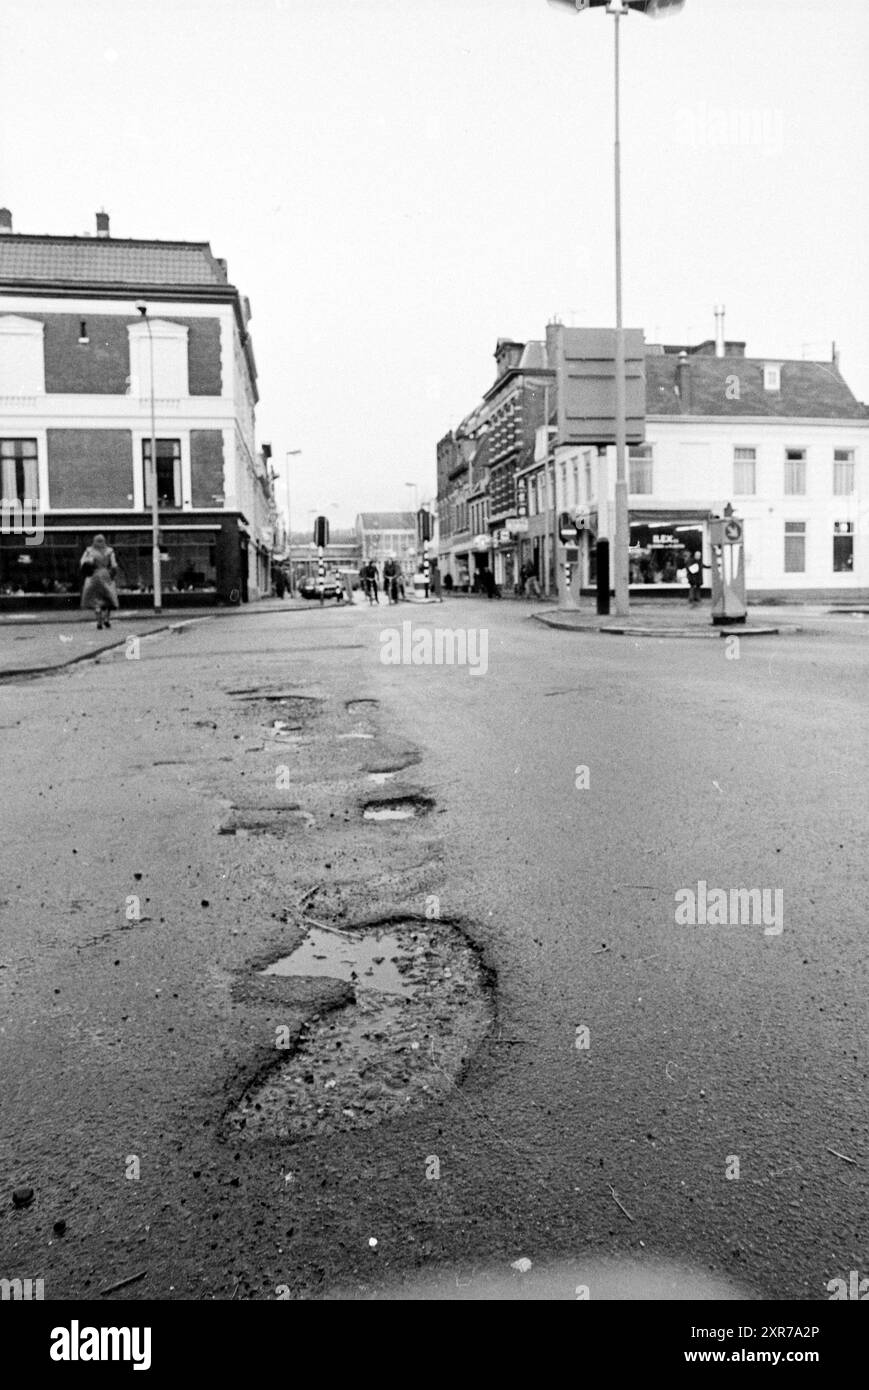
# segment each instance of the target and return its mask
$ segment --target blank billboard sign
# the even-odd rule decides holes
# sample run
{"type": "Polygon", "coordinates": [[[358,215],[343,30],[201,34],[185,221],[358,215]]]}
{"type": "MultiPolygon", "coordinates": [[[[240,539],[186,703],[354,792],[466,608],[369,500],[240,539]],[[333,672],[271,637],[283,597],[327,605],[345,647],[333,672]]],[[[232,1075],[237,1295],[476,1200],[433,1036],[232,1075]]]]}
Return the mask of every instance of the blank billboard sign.
{"type": "MultiPolygon", "coordinates": [[[[555,362],[557,377],[559,442],[563,444],[612,444],[616,438],[615,348],[616,332],[614,328],[569,328],[559,324],[556,329],[555,362]]],[[[641,443],[645,436],[644,333],[639,329],[625,329],[626,439],[628,444],[641,443]]]]}

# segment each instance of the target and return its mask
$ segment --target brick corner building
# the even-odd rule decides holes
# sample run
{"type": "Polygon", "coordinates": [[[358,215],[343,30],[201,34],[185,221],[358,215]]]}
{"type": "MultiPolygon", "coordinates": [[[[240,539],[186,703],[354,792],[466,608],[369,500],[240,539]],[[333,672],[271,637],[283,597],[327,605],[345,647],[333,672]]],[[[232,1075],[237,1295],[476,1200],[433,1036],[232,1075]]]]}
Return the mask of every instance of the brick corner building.
{"type": "Polygon", "coordinates": [[[170,604],[246,601],[268,591],[276,514],[268,465],[255,447],[256,368],[248,326],[251,308],[207,243],[112,238],[106,213],[98,213],[95,237],[15,234],[8,209],[0,211],[0,607],[78,603],[80,554],[96,532],[103,532],[118,556],[121,603],[145,605],[153,589],[151,541],[151,411],[153,390],[164,602],[170,604]],[[151,378],[151,341],[137,302],[145,303],[153,337],[153,385],[151,378]]]}

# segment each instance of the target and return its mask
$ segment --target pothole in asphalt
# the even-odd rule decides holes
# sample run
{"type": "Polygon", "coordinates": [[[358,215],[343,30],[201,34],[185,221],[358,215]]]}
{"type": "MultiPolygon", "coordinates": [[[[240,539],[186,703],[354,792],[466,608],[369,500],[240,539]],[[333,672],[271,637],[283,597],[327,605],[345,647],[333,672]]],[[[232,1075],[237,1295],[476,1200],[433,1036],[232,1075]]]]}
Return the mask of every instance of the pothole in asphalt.
{"type": "Polygon", "coordinates": [[[427,814],[432,808],[433,802],[428,798],[421,796],[397,797],[369,802],[363,806],[363,819],[378,822],[406,820],[427,814]]]}
{"type": "Polygon", "coordinates": [[[310,829],[315,825],[315,816],[295,805],[282,808],[234,808],[219,826],[218,834],[241,836],[255,834],[268,834],[280,836],[310,829]]]}
{"type": "Polygon", "coordinates": [[[360,715],[372,712],[379,707],[379,701],[371,698],[360,698],[350,700],[345,703],[345,707],[348,713],[352,715],[360,715]]]}
{"type": "Polygon", "coordinates": [[[494,1021],[493,978],[469,940],[456,923],[410,919],[388,919],[339,932],[311,931],[292,955],[274,962],[261,973],[325,976],[351,982],[355,998],[343,1007],[314,1018],[302,1028],[292,1053],[277,1052],[273,1071],[247,1093],[226,1117],[233,1134],[249,1138],[301,1139],[370,1126],[446,1095],[457,1085],[474,1050],[494,1021]]]}
{"type": "Polygon", "coordinates": [[[383,772],[372,772],[368,774],[368,780],[377,785],[383,785],[397,776],[395,771],[385,771],[383,772]]]}

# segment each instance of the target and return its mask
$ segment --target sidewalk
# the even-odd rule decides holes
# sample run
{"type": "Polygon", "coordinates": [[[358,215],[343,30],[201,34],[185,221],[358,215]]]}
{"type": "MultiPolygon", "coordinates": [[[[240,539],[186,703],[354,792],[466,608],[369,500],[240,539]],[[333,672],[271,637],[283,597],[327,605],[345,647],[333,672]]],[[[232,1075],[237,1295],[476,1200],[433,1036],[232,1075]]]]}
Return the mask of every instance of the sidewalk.
{"type": "Polygon", "coordinates": [[[149,609],[122,609],[113,616],[111,629],[98,630],[93,615],[77,610],[9,614],[0,618],[0,681],[59,670],[95,656],[105,650],[124,645],[129,636],[141,637],[164,631],[181,629],[191,624],[218,617],[248,617],[285,612],[305,611],[317,605],[301,600],[264,599],[248,605],[193,608],[165,609],[158,617],[149,609]]]}
{"type": "Polygon", "coordinates": [[[803,630],[797,625],[806,614],[798,612],[785,615],[767,608],[749,608],[747,622],[717,626],[712,624],[709,603],[688,607],[675,604],[655,605],[645,603],[635,605],[628,618],[599,615],[590,604],[579,610],[558,609],[531,613],[530,617],[546,626],[563,630],[594,632],[625,636],[702,638],[743,637],[770,635],[803,630]]]}

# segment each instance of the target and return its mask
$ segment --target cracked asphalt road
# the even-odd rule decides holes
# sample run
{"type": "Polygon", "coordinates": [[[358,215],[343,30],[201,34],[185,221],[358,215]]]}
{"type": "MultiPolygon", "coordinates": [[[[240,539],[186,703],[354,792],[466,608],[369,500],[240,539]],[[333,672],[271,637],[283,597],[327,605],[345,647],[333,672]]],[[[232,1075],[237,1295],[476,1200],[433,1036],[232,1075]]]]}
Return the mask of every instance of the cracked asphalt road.
{"type": "Polygon", "coordinates": [[[557,633],[527,621],[522,606],[469,601],[428,608],[318,610],[211,621],[144,639],[137,662],[120,650],[51,678],[0,687],[5,869],[0,905],[1,1275],[46,1279],[46,1298],[96,1297],[100,1288],[145,1271],[115,1299],[320,1297],[341,1288],[364,1295],[438,1272],[589,1255],[671,1260],[750,1296],[826,1298],[825,1282],[868,1264],[866,1242],[865,639],[832,621],[811,637],[756,638],[729,661],[723,645],[557,633]],[[267,1137],[237,1142],[225,1118],[275,1062],[275,1028],[294,1038],[347,1001],[347,982],[291,981],[276,995],[256,972],[303,941],[306,917],[345,928],[390,913],[424,915],[432,900],[471,940],[492,986],[493,1021],[459,1077],[427,1106],[299,1143],[267,1137]],[[401,622],[488,630],[488,674],[473,680],[466,668],[382,664],[380,632],[401,622]],[[675,926],[674,893],[698,884],[784,890],[784,931],[771,937],[758,926],[675,926]],[[364,801],[404,793],[432,798],[430,814],[401,824],[364,822],[364,801]],[[291,696],[285,707],[229,692],[264,690],[291,696]],[[11,1190],[32,1185],[35,1201],[13,1210],[11,1190]]]}

